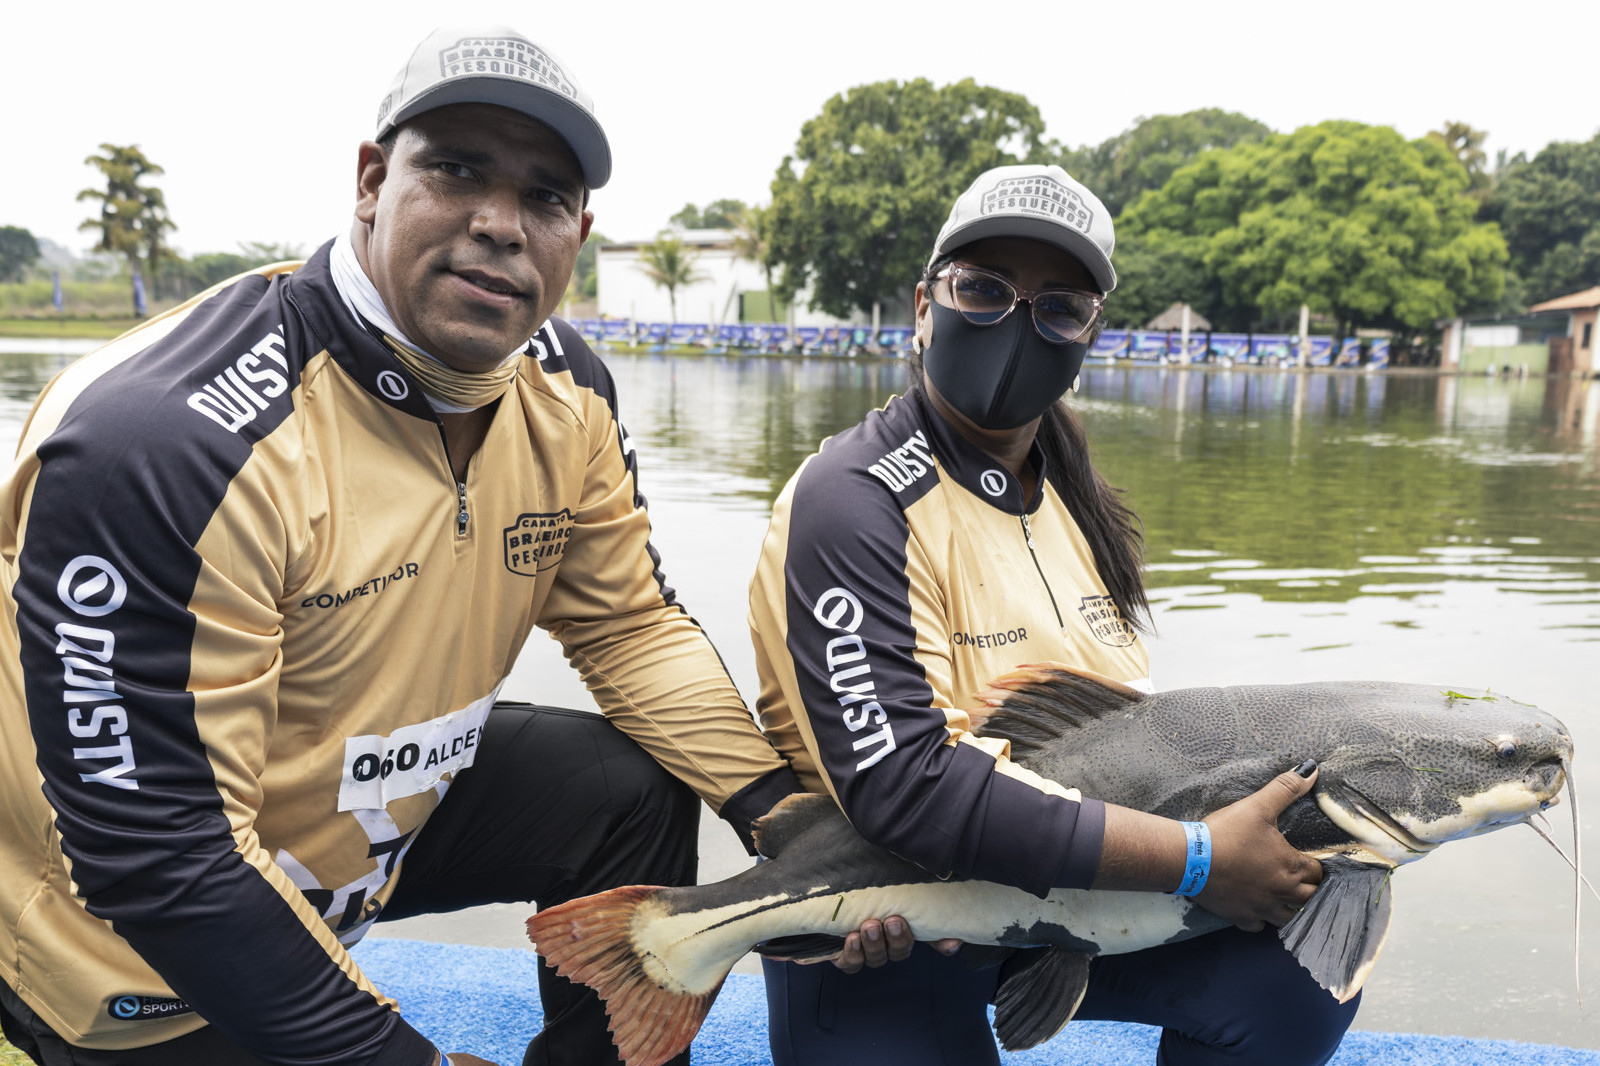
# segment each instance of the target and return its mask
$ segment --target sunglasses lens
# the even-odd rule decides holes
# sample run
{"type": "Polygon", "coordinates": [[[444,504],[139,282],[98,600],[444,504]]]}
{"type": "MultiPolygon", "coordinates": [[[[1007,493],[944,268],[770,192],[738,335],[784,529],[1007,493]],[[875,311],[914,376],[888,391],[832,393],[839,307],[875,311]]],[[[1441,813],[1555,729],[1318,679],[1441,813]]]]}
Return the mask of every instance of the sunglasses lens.
{"type": "Polygon", "coordinates": [[[1034,319],[1045,339],[1060,343],[1070,342],[1081,336],[1091,326],[1097,313],[1095,301],[1085,294],[1066,291],[1054,291],[1036,294],[1031,301],[1034,319]]]}
{"type": "Polygon", "coordinates": [[[951,291],[956,310],[975,325],[991,325],[1004,318],[1014,305],[1016,298],[1015,290],[1003,280],[994,276],[965,270],[953,271],[950,281],[951,291]]]}

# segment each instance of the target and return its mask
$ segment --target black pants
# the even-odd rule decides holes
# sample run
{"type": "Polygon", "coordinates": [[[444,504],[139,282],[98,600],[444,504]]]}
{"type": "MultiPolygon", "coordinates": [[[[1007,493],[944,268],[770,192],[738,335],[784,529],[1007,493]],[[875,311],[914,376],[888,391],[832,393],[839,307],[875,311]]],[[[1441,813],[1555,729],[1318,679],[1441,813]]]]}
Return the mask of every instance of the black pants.
{"type": "MultiPolygon", "coordinates": [[[[1232,928],[1134,953],[1100,956],[1091,965],[1088,992],[1074,1017],[1148,1024],[1163,1028],[1156,1060],[1157,1066],[1321,1066],[1333,1056],[1356,1013],[1360,997],[1339,1005],[1280,944],[1275,929],[1249,934],[1232,928]]],[[[764,960],[773,1062],[782,1066],[980,1066],[1000,1061],[987,1013],[1001,971],[998,965],[972,970],[959,958],[945,958],[919,943],[908,961],[846,975],[827,963],[807,966],[764,960]]]]}
{"type": "MultiPolygon", "coordinates": [[[[504,702],[491,711],[474,766],[460,774],[406,856],[398,886],[379,920],[456,910],[488,903],[536,902],[542,907],[625,884],[685,885],[696,881],[700,800],[634,743],[598,714],[504,702]]],[[[70,1046],[41,1023],[9,990],[0,985],[0,1017],[7,1039],[43,1066],[262,1066],[261,1061],[209,1027],[163,1044],[122,1051],[94,1051],[70,1046]]],[[[618,1063],[599,998],[590,990],[560,977],[541,961],[538,978],[546,1025],[528,1046],[523,1066],[583,1066],[618,1063]]],[[[672,1062],[687,1066],[687,1051],[672,1062]]]]}

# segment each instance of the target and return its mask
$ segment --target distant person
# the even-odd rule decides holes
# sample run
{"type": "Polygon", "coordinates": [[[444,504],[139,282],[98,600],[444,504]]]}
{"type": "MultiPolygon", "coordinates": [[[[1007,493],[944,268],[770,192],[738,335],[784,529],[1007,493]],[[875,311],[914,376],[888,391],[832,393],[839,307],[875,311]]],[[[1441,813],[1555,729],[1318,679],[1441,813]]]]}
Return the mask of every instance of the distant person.
{"type": "MultiPolygon", "coordinates": [[[[354,222],[302,265],[247,274],[102,348],[61,373],[37,400],[4,491],[0,552],[8,624],[0,628],[0,870],[0,1022],[9,1041],[47,1066],[442,1066],[442,1051],[407,1023],[346,952],[377,920],[501,901],[555,902],[625,883],[693,883],[700,796],[741,831],[797,785],[755,726],[708,640],[662,579],[610,375],[572,326],[554,316],[592,222],[587,199],[611,174],[609,143],[573,73],[544,47],[507,28],[436,30],[414,50],[380,104],[374,139],[358,146],[354,222]],[[559,640],[606,716],[499,701],[501,687],[535,626],[559,640]]],[[[527,1047],[524,1064],[616,1062],[598,998],[541,968],[544,1028],[527,1047]]]]}
{"type": "MultiPolygon", "coordinates": [[[[1141,952],[1095,958],[1079,1016],[1161,1025],[1162,1064],[1321,1064],[1333,1055],[1357,1008],[1325,993],[1264,925],[1286,923],[1320,883],[1321,865],[1291,848],[1273,824],[1279,812],[1313,786],[1314,764],[1283,772],[1262,790],[1191,825],[1114,806],[1046,780],[1010,760],[1006,743],[972,734],[968,713],[991,679],[1023,663],[1056,660],[1149,690],[1147,651],[1138,631],[1147,613],[1136,519],[1090,462],[1086,432],[1064,400],[1101,325],[1107,295],[1114,286],[1112,218],[1096,196],[1057,166],[1010,166],[984,172],[955,203],[917,288],[910,389],[829,441],[796,472],[776,503],[751,592],[751,623],[761,681],[759,719],[809,790],[831,794],[864,837],[933,872],[1015,885],[1043,896],[1055,887],[1182,892],[1239,928],[1141,952]]],[[[772,1055],[777,1066],[877,1066],[998,1062],[986,1011],[1002,971],[946,956],[955,943],[907,948],[905,924],[894,917],[849,935],[839,968],[766,961],[772,1055]]]]}

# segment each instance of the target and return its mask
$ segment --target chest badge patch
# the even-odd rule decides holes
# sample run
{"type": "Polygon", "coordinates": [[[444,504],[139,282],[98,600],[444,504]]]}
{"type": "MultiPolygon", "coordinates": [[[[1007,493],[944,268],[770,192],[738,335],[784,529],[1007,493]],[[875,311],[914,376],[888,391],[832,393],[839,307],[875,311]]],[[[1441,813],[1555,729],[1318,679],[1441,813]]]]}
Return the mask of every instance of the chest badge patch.
{"type": "Polygon", "coordinates": [[[526,576],[534,576],[538,573],[555,567],[559,562],[572,529],[573,514],[565,508],[556,513],[522,514],[514,524],[504,530],[505,564],[509,571],[526,576]]]}
{"type": "Polygon", "coordinates": [[[1109,596],[1093,596],[1081,598],[1079,613],[1095,638],[1102,643],[1114,647],[1125,647],[1134,643],[1136,636],[1134,628],[1122,615],[1114,600],[1109,596]]]}

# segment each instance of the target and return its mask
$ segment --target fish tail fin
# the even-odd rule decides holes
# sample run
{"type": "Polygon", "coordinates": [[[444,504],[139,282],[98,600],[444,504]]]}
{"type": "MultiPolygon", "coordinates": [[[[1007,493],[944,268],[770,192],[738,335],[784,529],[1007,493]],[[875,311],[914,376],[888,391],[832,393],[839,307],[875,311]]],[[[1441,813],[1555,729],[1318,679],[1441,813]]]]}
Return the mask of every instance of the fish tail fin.
{"type": "Polygon", "coordinates": [[[710,991],[698,994],[665,986],[645,969],[645,955],[634,942],[633,923],[638,908],[662,889],[650,886],[629,886],[574,900],[542,910],[526,921],[528,935],[546,961],[561,975],[594,989],[604,1003],[616,1047],[627,1066],[659,1066],[691,1045],[722,986],[720,979],[710,991]]]}

